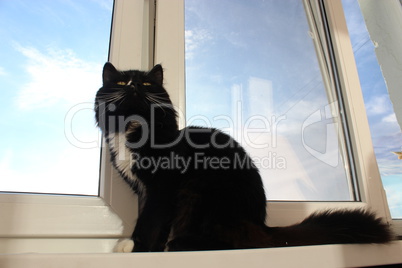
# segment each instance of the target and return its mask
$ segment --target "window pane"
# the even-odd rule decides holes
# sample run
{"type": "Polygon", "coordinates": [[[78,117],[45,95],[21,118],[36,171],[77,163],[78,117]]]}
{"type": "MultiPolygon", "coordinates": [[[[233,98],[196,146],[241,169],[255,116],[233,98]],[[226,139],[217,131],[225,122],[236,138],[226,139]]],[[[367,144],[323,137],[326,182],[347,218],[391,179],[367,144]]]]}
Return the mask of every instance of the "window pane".
{"type": "Polygon", "coordinates": [[[86,1],[36,0],[22,0],[18,1],[8,0],[0,3],[0,30],[2,38],[0,45],[1,58],[0,67],[0,87],[1,91],[0,108],[1,117],[0,126],[2,131],[0,142],[0,191],[97,195],[99,176],[99,135],[95,125],[92,111],[94,94],[101,85],[101,65],[107,60],[112,9],[112,0],[86,1]]]}
{"type": "Polygon", "coordinates": [[[371,132],[375,153],[381,176],[387,196],[389,206],[392,217],[402,219],[402,161],[392,152],[398,152],[402,150],[402,136],[393,108],[383,76],[375,54],[375,49],[368,32],[359,7],[358,1],[354,0],[342,0],[346,19],[356,61],[358,71],[371,132]]]}
{"type": "Polygon", "coordinates": [[[186,69],[187,124],[194,125],[212,126],[219,128],[235,137],[249,152],[260,170],[269,200],[308,200],[337,201],[354,200],[352,183],[350,176],[348,160],[343,142],[344,138],[340,133],[341,127],[340,118],[337,111],[338,103],[331,96],[335,95],[325,85],[302,1],[269,1],[255,0],[251,1],[233,0],[210,1],[186,0],[185,5],[186,69]]]}

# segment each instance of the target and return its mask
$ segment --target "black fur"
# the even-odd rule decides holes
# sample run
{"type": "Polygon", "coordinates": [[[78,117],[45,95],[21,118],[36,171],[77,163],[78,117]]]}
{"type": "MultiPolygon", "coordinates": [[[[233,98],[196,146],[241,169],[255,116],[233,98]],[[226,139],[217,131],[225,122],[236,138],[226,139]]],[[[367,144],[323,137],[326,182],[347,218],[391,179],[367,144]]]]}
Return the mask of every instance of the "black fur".
{"type": "MultiPolygon", "coordinates": [[[[299,224],[287,227],[267,227],[265,223],[266,215],[266,200],[262,182],[258,171],[245,151],[233,138],[215,129],[189,127],[179,130],[176,119],[176,113],[168,94],[163,87],[163,73],[161,65],[157,65],[149,72],[131,70],[122,72],[115,69],[112,64],[106,62],[103,73],[103,87],[98,90],[95,103],[96,120],[108,143],[115,142],[113,134],[119,133],[125,137],[125,146],[130,152],[132,158],[130,172],[136,175],[136,180],[119,166],[117,149],[111,149],[112,160],[115,167],[140,197],[140,214],[132,238],[135,243],[134,251],[193,250],[233,249],[340,243],[385,243],[393,239],[389,227],[374,215],[364,210],[342,211],[327,211],[311,215],[299,224]]],[[[116,145],[109,144],[111,148],[116,145]]]]}

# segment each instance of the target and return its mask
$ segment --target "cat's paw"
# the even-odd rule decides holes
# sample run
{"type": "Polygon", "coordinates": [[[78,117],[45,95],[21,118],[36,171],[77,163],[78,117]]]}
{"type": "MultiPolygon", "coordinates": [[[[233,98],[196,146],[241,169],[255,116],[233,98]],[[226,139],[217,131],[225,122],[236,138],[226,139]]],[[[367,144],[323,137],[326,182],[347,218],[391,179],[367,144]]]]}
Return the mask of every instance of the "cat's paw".
{"type": "Polygon", "coordinates": [[[134,248],[134,241],[130,239],[123,239],[125,240],[118,241],[118,242],[115,246],[113,250],[113,252],[122,253],[131,253],[134,248]]]}

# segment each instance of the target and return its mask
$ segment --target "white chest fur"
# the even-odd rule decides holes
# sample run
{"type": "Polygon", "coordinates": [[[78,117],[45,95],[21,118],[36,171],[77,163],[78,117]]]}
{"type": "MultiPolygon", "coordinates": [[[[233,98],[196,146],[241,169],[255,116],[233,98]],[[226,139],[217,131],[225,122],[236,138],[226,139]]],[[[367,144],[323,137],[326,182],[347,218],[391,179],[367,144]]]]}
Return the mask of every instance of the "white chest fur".
{"type": "Polygon", "coordinates": [[[123,133],[111,133],[107,138],[108,144],[111,151],[115,156],[114,163],[119,172],[128,179],[133,181],[137,181],[137,177],[132,173],[132,167],[135,163],[133,155],[129,149],[126,145],[127,144],[126,135],[123,133]]]}

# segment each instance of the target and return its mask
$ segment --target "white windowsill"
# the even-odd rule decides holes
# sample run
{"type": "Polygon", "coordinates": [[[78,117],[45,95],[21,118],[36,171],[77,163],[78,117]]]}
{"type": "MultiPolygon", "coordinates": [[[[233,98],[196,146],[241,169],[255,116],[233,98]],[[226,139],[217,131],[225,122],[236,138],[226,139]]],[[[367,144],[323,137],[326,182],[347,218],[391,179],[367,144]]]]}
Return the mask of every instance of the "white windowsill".
{"type": "Polygon", "coordinates": [[[342,267],[360,267],[376,265],[402,263],[402,241],[397,241],[389,245],[334,245],[263,249],[198,252],[179,252],[119,254],[115,253],[103,254],[10,254],[0,255],[0,267],[4,268],[35,267],[57,267],[61,268],[82,267],[145,267],[173,267],[177,268],[200,267],[245,267],[249,268],[256,267],[307,267],[312,268],[317,267],[321,268],[342,267]]]}

